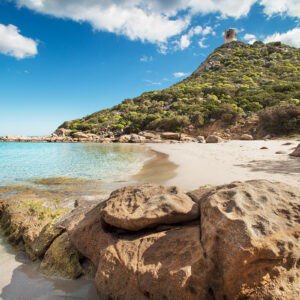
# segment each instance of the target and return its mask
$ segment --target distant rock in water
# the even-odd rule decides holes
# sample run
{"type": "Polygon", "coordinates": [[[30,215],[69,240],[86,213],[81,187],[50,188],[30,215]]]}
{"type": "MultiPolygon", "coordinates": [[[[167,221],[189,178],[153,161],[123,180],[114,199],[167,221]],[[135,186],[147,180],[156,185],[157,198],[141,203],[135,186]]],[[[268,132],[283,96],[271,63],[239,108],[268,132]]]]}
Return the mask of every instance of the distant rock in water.
{"type": "Polygon", "coordinates": [[[273,183],[262,180],[244,181],[213,187],[203,187],[186,195],[172,188],[165,188],[155,185],[146,185],[132,186],[113,192],[110,199],[90,210],[80,222],[69,231],[71,242],[82,255],[92,260],[97,268],[95,280],[102,299],[280,299],[299,299],[300,273],[299,265],[300,261],[300,189],[281,183],[273,183]],[[191,201],[199,208],[200,216],[194,213],[192,218],[169,221],[165,216],[174,215],[184,211],[189,215],[193,208],[191,201]],[[132,221],[136,222],[133,230],[140,228],[140,231],[123,230],[128,227],[123,225],[132,221]],[[145,223],[150,217],[151,228],[145,223]],[[122,222],[115,222],[119,216],[122,222]],[[110,214],[115,218],[106,218],[110,214]]]}

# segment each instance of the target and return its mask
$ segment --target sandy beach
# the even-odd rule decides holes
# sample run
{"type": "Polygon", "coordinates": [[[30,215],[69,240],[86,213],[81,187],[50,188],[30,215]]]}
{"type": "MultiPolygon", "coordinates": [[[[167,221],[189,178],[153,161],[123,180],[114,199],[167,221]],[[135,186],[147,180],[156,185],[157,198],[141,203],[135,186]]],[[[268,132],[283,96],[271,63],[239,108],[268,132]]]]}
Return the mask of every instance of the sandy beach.
{"type": "MultiPolygon", "coordinates": [[[[300,186],[300,158],[288,156],[299,143],[299,141],[293,140],[269,140],[267,141],[260,140],[256,141],[227,141],[222,143],[216,144],[184,143],[186,144],[151,144],[149,147],[153,150],[167,154],[169,162],[173,164],[172,171],[174,175],[171,178],[167,176],[164,185],[175,185],[187,190],[191,190],[201,186],[210,184],[215,185],[229,183],[233,181],[242,181],[254,179],[266,179],[270,181],[281,181],[296,186],[300,186]],[[260,149],[264,147],[268,149],[260,149]],[[173,167],[177,164],[177,168],[173,167]],[[279,152],[282,154],[275,154],[279,152]]],[[[164,170],[160,168],[159,173],[162,179],[164,170]]],[[[166,166],[166,161],[162,163],[166,166]]],[[[153,168],[153,172],[158,172],[153,168]]]]}

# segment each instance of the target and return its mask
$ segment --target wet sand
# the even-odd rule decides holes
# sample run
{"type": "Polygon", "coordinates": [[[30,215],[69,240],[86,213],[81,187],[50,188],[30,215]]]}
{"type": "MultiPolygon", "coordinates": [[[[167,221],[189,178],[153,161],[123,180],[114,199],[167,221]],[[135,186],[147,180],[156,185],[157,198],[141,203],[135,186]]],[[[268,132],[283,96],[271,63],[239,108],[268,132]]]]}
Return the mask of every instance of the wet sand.
{"type": "Polygon", "coordinates": [[[132,177],[134,180],[140,183],[149,182],[153,183],[162,184],[167,181],[176,176],[175,170],[177,169],[178,165],[173,162],[169,160],[169,155],[165,153],[149,149],[149,154],[151,158],[145,162],[140,172],[132,177]]]}
{"type": "MultiPolygon", "coordinates": [[[[176,185],[186,190],[191,190],[207,184],[215,185],[229,183],[233,181],[242,181],[254,179],[266,179],[272,181],[281,181],[296,186],[300,186],[300,158],[288,156],[299,143],[299,141],[291,140],[286,141],[282,140],[272,140],[268,141],[230,141],[217,144],[204,144],[196,143],[174,144],[150,144],[151,149],[167,154],[170,161],[179,167],[171,171],[177,174],[163,183],[167,185],[176,185]],[[276,154],[279,150],[283,154],[276,154]],[[268,149],[260,149],[265,146],[268,149]]],[[[151,171],[155,174],[155,168],[151,171]]]]}
{"type": "Polygon", "coordinates": [[[99,299],[94,281],[90,280],[70,280],[51,278],[41,274],[38,269],[38,264],[29,262],[21,251],[17,253],[0,235],[0,264],[1,268],[0,285],[0,299],[7,300],[68,300],[72,299],[93,300],[99,299]]]}

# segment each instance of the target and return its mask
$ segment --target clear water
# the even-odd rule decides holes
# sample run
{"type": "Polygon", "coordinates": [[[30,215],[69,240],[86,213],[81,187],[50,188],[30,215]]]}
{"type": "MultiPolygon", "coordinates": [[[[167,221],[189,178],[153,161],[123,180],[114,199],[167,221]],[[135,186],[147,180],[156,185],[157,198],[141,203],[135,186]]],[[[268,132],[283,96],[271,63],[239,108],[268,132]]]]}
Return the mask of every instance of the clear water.
{"type": "MultiPolygon", "coordinates": [[[[108,190],[115,189],[114,181],[130,181],[131,175],[136,174],[141,168],[145,160],[148,156],[145,148],[140,145],[120,144],[83,144],[61,143],[26,143],[0,142],[0,186],[20,184],[31,184],[34,179],[57,177],[88,179],[95,180],[98,187],[98,180],[107,184],[99,184],[101,189],[107,186],[108,190]]],[[[0,300],[47,300],[70,299],[91,300],[98,299],[96,288],[93,281],[79,280],[75,281],[45,277],[39,273],[37,265],[19,262],[13,250],[0,235],[0,300]]],[[[88,194],[91,187],[87,181],[85,186],[88,194]]]]}
{"type": "Polygon", "coordinates": [[[0,185],[12,184],[29,181],[38,178],[63,177],[90,179],[98,179],[105,182],[123,180],[127,179],[132,175],[138,172],[146,158],[146,154],[144,149],[141,145],[121,144],[86,144],[80,143],[76,144],[72,143],[28,143],[0,142],[0,185]]]}

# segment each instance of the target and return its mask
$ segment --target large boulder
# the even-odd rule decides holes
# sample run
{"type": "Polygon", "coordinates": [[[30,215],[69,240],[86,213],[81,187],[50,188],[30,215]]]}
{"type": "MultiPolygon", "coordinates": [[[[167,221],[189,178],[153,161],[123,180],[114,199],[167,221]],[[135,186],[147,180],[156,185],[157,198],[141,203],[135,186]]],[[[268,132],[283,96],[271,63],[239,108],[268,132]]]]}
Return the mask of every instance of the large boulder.
{"type": "Polygon", "coordinates": [[[299,298],[300,294],[299,286],[300,282],[300,204],[300,189],[281,183],[273,183],[262,180],[254,180],[246,182],[237,182],[217,187],[200,189],[191,193],[190,196],[199,204],[201,213],[201,241],[206,253],[206,265],[207,279],[211,288],[211,294],[217,299],[292,299],[299,298]]]}
{"type": "Polygon", "coordinates": [[[164,132],[162,133],[161,134],[161,138],[171,140],[180,140],[180,135],[181,137],[180,133],[168,132],[164,132]]]}
{"type": "Polygon", "coordinates": [[[130,186],[122,188],[112,192],[102,211],[103,220],[108,224],[119,228],[134,231],[156,226],[162,224],[174,224],[193,220],[199,217],[199,208],[197,204],[192,201],[190,197],[185,194],[177,187],[168,187],[168,188],[155,184],[144,184],[139,186],[130,186]]]}
{"type": "Polygon", "coordinates": [[[295,150],[290,154],[291,156],[300,157],[300,143],[295,150]]]}
{"type": "Polygon", "coordinates": [[[55,132],[56,135],[60,137],[62,137],[69,136],[71,132],[71,130],[69,129],[62,128],[58,128],[55,132]]]}
{"type": "Polygon", "coordinates": [[[240,139],[243,140],[253,140],[253,136],[248,134],[244,134],[242,135],[241,135],[240,139]]]}
{"type": "Polygon", "coordinates": [[[147,139],[143,136],[142,136],[135,134],[131,134],[130,141],[130,142],[135,143],[141,143],[145,141],[147,139]]]}
{"type": "MultiPolygon", "coordinates": [[[[200,206],[200,216],[196,220],[168,225],[164,222],[154,228],[145,229],[142,225],[140,231],[126,231],[116,223],[110,225],[105,219],[105,211],[110,206],[110,213],[117,212],[120,207],[117,202],[126,203],[124,211],[122,206],[121,215],[127,213],[127,219],[131,220],[131,213],[135,214],[135,210],[142,211],[136,203],[141,203],[143,208],[147,200],[131,201],[125,198],[145,199],[144,191],[151,198],[150,186],[145,185],[127,190],[119,191],[105,203],[101,203],[93,209],[69,232],[72,243],[84,256],[92,260],[97,268],[95,280],[102,299],[256,299],[298,299],[300,295],[299,287],[300,281],[300,218],[300,189],[286,184],[255,180],[257,181],[240,182],[214,187],[201,188],[188,194],[200,206]]],[[[160,207],[155,200],[154,205],[159,213],[160,207]]],[[[153,186],[154,190],[158,192],[157,186],[153,186]]],[[[138,221],[144,223],[142,216],[138,221]]]]}
{"type": "Polygon", "coordinates": [[[147,232],[132,232],[128,234],[117,233],[103,223],[101,217],[102,203],[86,215],[85,219],[71,232],[71,239],[76,248],[86,257],[92,260],[97,268],[95,279],[101,300],[103,299],[193,299],[197,296],[206,293],[201,283],[204,277],[203,266],[204,254],[201,246],[199,221],[183,226],[172,226],[147,232]]]}
{"type": "Polygon", "coordinates": [[[119,138],[118,142],[123,143],[128,143],[130,141],[131,137],[131,135],[121,135],[119,138]]]}
{"type": "Polygon", "coordinates": [[[223,142],[223,139],[221,137],[213,135],[209,135],[206,139],[206,143],[219,143],[223,142]]]}
{"type": "Polygon", "coordinates": [[[76,132],[74,133],[73,134],[73,138],[84,139],[86,139],[90,137],[86,134],[82,132],[76,132]]]}

